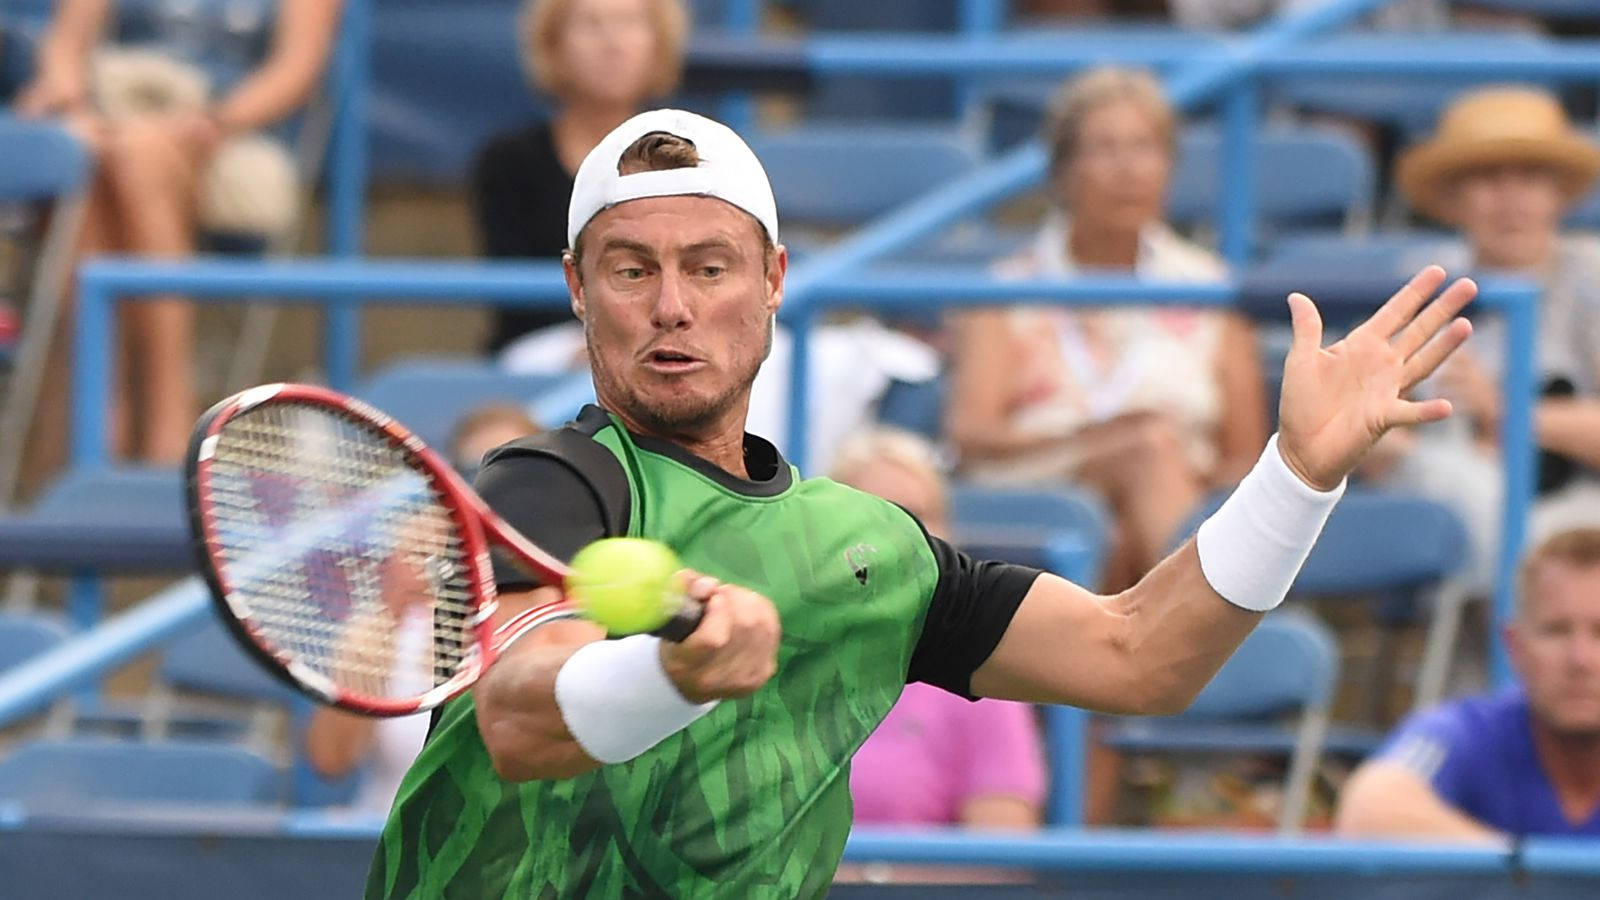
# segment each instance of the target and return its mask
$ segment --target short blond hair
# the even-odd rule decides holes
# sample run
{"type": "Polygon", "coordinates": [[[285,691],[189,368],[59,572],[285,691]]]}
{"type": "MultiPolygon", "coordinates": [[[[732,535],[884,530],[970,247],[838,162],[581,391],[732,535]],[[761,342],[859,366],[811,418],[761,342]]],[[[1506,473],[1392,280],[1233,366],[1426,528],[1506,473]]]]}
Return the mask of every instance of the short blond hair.
{"type": "MultiPolygon", "coordinates": [[[[574,0],[524,0],[518,19],[518,40],[524,70],[536,89],[557,97],[566,96],[569,87],[566,75],[557,63],[556,49],[574,0]]],[[[656,80],[648,89],[648,97],[661,97],[671,94],[677,87],[682,77],[684,47],[689,29],[689,14],[683,0],[646,0],[648,14],[655,31],[657,41],[656,80]]]]}
{"type": "Polygon", "coordinates": [[[1525,613],[1536,580],[1542,568],[1553,562],[1559,562],[1582,568],[1600,567],[1600,527],[1581,527],[1558,532],[1538,544],[1523,560],[1519,575],[1517,610],[1519,618],[1525,613]]]}
{"type": "Polygon", "coordinates": [[[1042,130],[1042,136],[1049,154],[1049,171],[1054,175],[1076,155],[1083,120],[1093,111],[1115,102],[1131,102],[1149,115],[1169,155],[1176,155],[1177,116],[1159,81],[1147,70],[1106,66],[1090,69],[1067,80],[1054,94],[1048,108],[1042,130]]]}
{"type": "Polygon", "coordinates": [[[925,439],[911,432],[887,426],[875,426],[853,434],[839,446],[830,469],[829,477],[841,483],[852,484],[862,470],[876,463],[884,463],[910,473],[926,485],[937,515],[944,518],[948,512],[948,492],[945,478],[934,447],[925,439]]]}

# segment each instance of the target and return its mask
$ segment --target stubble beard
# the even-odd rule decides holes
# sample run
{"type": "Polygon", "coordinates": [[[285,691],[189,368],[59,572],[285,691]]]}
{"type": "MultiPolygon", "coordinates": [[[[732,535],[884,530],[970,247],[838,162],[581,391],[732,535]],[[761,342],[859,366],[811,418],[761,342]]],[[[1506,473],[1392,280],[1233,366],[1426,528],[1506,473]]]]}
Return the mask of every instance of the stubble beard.
{"type": "Polygon", "coordinates": [[[658,435],[700,436],[717,427],[742,398],[747,398],[759,368],[771,352],[773,337],[773,321],[769,319],[763,352],[718,395],[703,399],[681,392],[670,392],[665,401],[645,397],[626,379],[611,371],[602,361],[606,357],[596,352],[590,328],[584,327],[585,344],[597,393],[624,407],[616,411],[648,431],[658,435]]]}

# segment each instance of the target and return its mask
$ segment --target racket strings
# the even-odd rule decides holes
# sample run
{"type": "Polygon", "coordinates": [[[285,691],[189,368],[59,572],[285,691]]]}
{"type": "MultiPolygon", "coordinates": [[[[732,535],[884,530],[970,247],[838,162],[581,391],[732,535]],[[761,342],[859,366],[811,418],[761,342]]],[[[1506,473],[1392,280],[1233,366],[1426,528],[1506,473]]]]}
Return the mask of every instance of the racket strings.
{"type": "Polygon", "coordinates": [[[210,467],[208,503],[230,603],[279,656],[326,678],[342,690],[378,697],[415,696],[456,674],[474,648],[474,597],[465,547],[437,491],[408,455],[372,426],[319,407],[265,403],[230,420],[219,433],[210,467]]]}

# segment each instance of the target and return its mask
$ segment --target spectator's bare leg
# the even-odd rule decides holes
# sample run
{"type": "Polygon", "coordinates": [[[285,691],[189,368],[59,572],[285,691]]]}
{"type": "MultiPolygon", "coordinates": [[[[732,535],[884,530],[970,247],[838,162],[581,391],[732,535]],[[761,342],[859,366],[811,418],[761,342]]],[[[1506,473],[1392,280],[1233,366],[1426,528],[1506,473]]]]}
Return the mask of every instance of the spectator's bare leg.
{"type": "MultiPolygon", "coordinates": [[[[136,377],[130,381],[130,416],[138,435],[135,455],[148,462],[171,465],[181,460],[197,409],[192,374],[194,311],[189,301],[170,296],[138,299],[125,307],[131,370],[136,377]]],[[[110,145],[109,161],[130,252],[158,258],[184,258],[194,253],[194,211],[195,165],[173,134],[159,123],[139,121],[119,128],[110,145]]]]}

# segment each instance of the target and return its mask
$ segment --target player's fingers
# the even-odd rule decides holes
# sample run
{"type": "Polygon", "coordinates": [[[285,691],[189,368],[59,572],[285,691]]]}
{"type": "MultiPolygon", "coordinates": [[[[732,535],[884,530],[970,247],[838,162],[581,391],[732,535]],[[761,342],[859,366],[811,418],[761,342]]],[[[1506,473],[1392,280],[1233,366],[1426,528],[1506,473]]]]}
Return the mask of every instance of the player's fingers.
{"type": "Polygon", "coordinates": [[[1398,291],[1365,323],[1355,329],[1353,333],[1370,332],[1385,340],[1390,338],[1410,321],[1416,313],[1444,282],[1447,276],[1443,268],[1436,265],[1428,265],[1418,272],[1398,291]]]}
{"type": "Polygon", "coordinates": [[[1313,302],[1304,294],[1296,292],[1289,295],[1288,300],[1291,316],[1292,338],[1291,353],[1303,354],[1321,349],[1322,333],[1322,324],[1320,316],[1313,302]]]}
{"type": "Polygon", "coordinates": [[[1388,409],[1385,421],[1389,427],[1410,426],[1438,421],[1448,417],[1452,411],[1452,406],[1449,400],[1438,398],[1425,401],[1410,401],[1397,399],[1388,409]]]}
{"type": "Polygon", "coordinates": [[[713,590],[703,599],[703,614],[698,626],[682,643],[684,650],[694,658],[703,659],[711,656],[729,644],[733,629],[733,621],[728,608],[727,598],[713,590]]]}
{"type": "Polygon", "coordinates": [[[1470,279],[1463,278],[1456,281],[1401,330],[1394,343],[1395,348],[1404,359],[1417,352],[1436,334],[1452,322],[1458,314],[1477,295],[1477,284],[1470,279]]]}
{"type": "Polygon", "coordinates": [[[681,574],[685,581],[684,593],[689,599],[704,603],[721,587],[721,582],[711,576],[701,574],[685,569],[681,574]]]}
{"type": "Polygon", "coordinates": [[[1402,390],[1407,391],[1437,371],[1452,354],[1463,345],[1472,332],[1471,322],[1458,318],[1405,362],[1402,372],[1402,390]]]}

